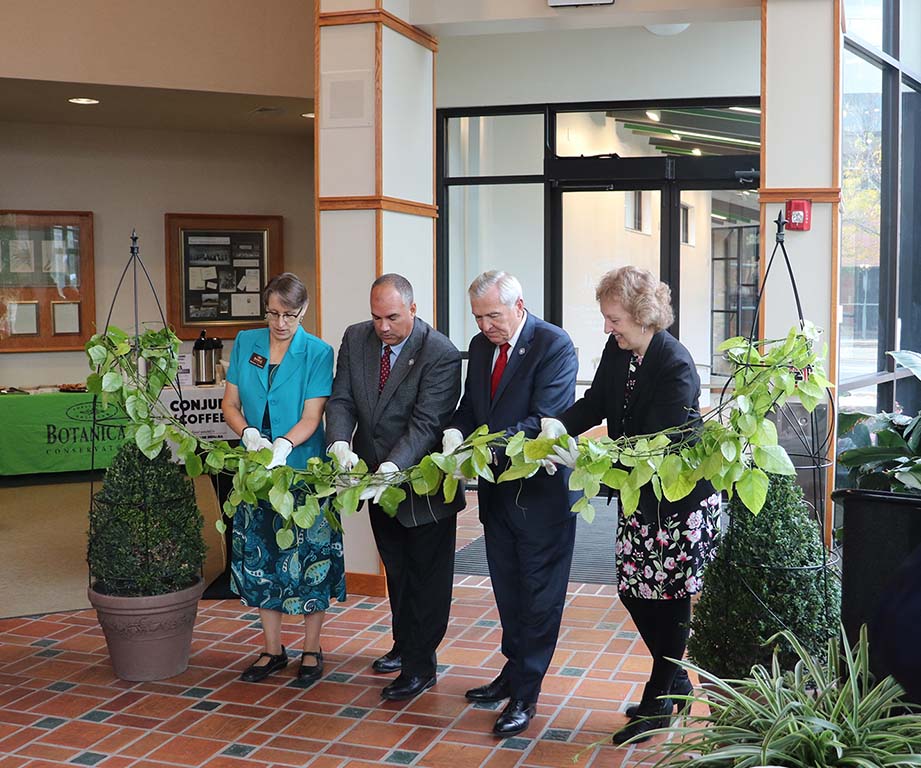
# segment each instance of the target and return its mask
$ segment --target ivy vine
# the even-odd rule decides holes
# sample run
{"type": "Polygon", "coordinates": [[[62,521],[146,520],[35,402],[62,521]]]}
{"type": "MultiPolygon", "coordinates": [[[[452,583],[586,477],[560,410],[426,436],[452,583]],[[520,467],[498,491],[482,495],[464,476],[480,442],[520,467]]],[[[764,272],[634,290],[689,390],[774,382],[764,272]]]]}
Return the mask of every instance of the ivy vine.
{"type": "MultiPolygon", "coordinates": [[[[415,466],[384,475],[372,473],[363,461],[347,472],[334,461],[313,457],[302,470],[286,466],[266,469],[272,455],[269,449],[251,452],[223,441],[198,438],[158,400],[163,387],[174,382],[178,369],[179,340],[168,327],[134,336],[111,326],[85,344],[92,372],[87,379],[87,391],[122,406],[129,417],[128,434],[147,457],[155,458],[168,441],[190,476],[227,472],[233,474],[233,488],[222,510],[231,519],[240,503],[267,501],[285,521],[276,538],[281,549],[293,545],[296,527],[308,529],[322,512],[335,527],[339,525],[334,511],[342,515],[354,514],[364,500],[373,498],[391,516],[406,497],[405,485],[421,496],[441,494],[448,503],[455,497],[462,479],[502,482],[520,481],[546,469],[546,459],[559,463],[561,453],[573,467],[568,486],[583,493],[572,509],[591,522],[595,513],[590,501],[604,486],[617,491],[626,516],[636,511],[641,489],[649,483],[658,498],[675,501],[689,494],[701,478],[710,481],[716,490],[736,495],[755,515],[762,509],[768,489],[768,473],[793,475],[796,469],[778,441],[776,427],[768,417],[794,395],[810,413],[822,401],[831,385],[824,375],[819,330],[808,322],[779,339],[751,341],[738,336],[719,346],[735,370],[715,409],[681,427],[655,434],[617,438],[527,438],[522,431],[512,436],[480,426],[452,454],[432,453],[415,466]],[[492,463],[495,448],[502,448],[509,462],[497,478],[492,463]],[[296,506],[293,488],[304,491],[302,503],[296,506]]],[[[222,533],[227,527],[221,518],[216,523],[222,533]]]]}

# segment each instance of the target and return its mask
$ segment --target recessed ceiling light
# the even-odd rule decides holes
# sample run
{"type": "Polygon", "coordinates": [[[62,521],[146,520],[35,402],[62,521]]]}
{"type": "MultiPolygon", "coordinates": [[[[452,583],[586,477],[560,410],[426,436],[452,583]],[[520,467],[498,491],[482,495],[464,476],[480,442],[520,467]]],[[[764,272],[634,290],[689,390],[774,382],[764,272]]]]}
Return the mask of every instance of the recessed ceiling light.
{"type": "Polygon", "coordinates": [[[715,213],[711,213],[711,218],[721,221],[726,221],[728,217],[715,213]]]}
{"type": "Polygon", "coordinates": [[[761,112],[760,108],[748,107],[729,107],[729,110],[738,112],[761,115],[761,112]]]}
{"type": "Polygon", "coordinates": [[[645,113],[647,117],[651,120],[655,122],[660,122],[661,116],[659,112],[654,110],[647,110],[645,113]]]}
{"type": "Polygon", "coordinates": [[[692,154],[695,156],[700,156],[702,155],[702,151],[698,148],[696,148],[696,147],[692,149],[692,154]]]}
{"type": "Polygon", "coordinates": [[[307,113],[302,113],[300,117],[305,118],[311,119],[315,117],[315,113],[311,112],[307,113]]]}
{"type": "Polygon", "coordinates": [[[67,99],[69,102],[74,104],[81,105],[95,105],[101,103],[97,99],[81,97],[67,99]]]}

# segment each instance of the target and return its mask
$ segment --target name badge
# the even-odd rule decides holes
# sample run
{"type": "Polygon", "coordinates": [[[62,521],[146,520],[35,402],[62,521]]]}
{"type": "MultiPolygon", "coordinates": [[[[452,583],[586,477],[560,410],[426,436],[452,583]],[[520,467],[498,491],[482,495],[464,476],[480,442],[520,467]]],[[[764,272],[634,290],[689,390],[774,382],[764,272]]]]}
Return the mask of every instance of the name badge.
{"type": "Polygon", "coordinates": [[[267,361],[267,358],[256,353],[253,353],[249,359],[249,363],[261,369],[264,368],[267,361]]]}

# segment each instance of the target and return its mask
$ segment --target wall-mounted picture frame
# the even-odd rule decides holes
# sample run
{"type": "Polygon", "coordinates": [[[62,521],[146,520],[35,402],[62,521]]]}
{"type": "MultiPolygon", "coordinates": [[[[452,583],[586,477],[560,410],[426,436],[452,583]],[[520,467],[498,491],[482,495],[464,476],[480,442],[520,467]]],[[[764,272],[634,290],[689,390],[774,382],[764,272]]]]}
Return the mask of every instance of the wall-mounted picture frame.
{"type": "Polygon", "coordinates": [[[80,301],[54,301],[51,303],[52,317],[52,331],[54,335],[80,334],[80,301]]]}
{"type": "Polygon", "coordinates": [[[239,331],[264,325],[265,308],[262,301],[262,290],[271,277],[283,271],[283,216],[193,214],[167,213],[165,217],[166,236],[167,316],[178,337],[189,340],[198,338],[203,329],[212,337],[233,339],[239,331]]]}
{"type": "Polygon", "coordinates": [[[12,336],[37,336],[39,332],[39,301],[11,301],[6,304],[9,320],[9,331],[12,336]]]}
{"type": "Polygon", "coordinates": [[[95,321],[95,301],[93,212],[84,211],[0,210],[0,352],[41,352],[82,350],[92,333],[95,321]]]}

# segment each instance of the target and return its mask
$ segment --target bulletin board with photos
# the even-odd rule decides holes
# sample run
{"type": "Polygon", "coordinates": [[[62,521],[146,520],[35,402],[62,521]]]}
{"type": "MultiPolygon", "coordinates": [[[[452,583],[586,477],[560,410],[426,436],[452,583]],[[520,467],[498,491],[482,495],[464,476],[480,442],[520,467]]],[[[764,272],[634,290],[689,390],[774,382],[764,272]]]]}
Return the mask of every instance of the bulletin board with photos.
{"type": "Polygon", "coordinates": [[[241,330],[264,325],[263,288],[271,277],[283,270],[282,216],[242,216],[166,214],[168,319],[180,339],[196,339],[204,329],[208,336],[231,339],[241,330]]]}
{"type": "Polygon", "coordinates": [[[95,287],[93,263],[93,212],[35,211],[0,210],[0,352],[25,352],[81,350],[94,332],[95,314],[95,287]]]}

